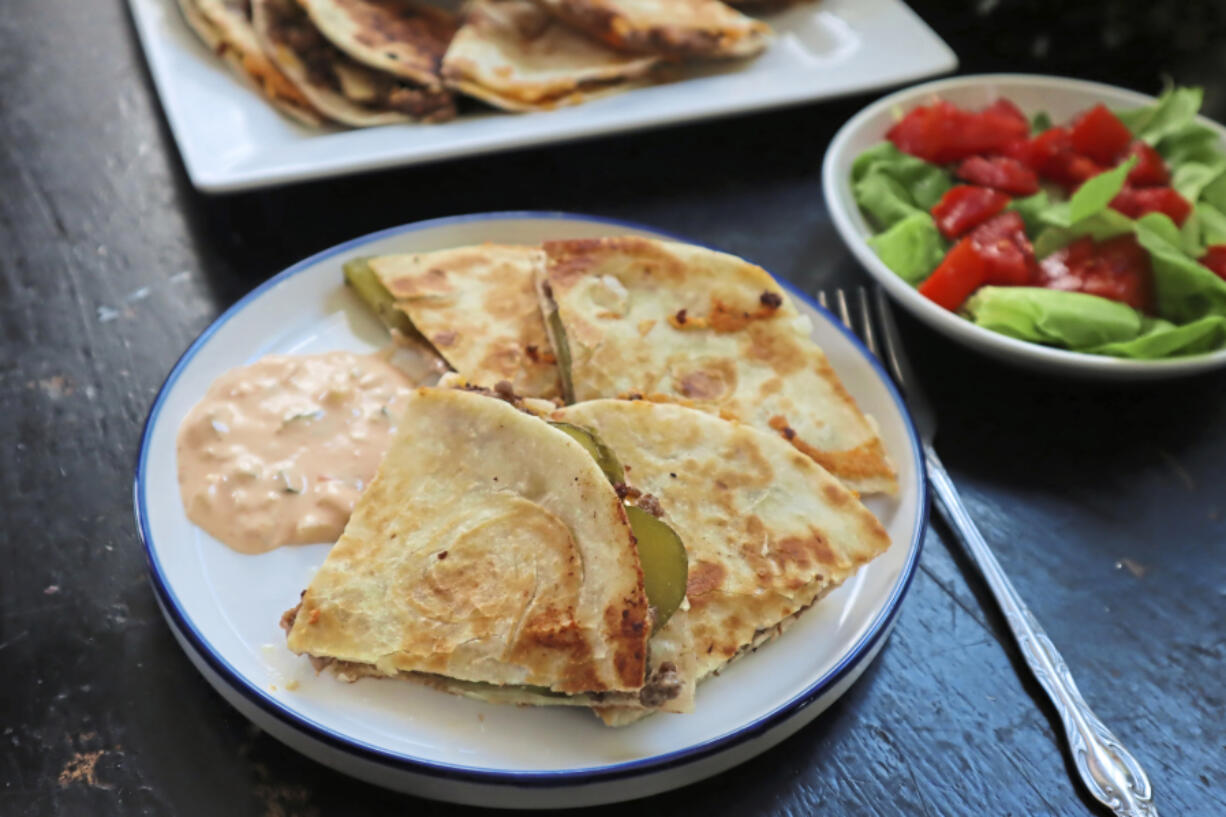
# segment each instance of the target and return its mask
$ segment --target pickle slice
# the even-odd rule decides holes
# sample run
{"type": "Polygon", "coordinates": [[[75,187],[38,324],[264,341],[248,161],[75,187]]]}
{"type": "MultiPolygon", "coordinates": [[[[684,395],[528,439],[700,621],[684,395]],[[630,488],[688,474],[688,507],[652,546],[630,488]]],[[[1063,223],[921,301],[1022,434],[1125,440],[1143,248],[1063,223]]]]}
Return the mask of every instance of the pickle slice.
{"type": "Polygon", "coordinates": [[[688,557],[681,539],[672,528],[643,509],[633,506],[626,506],[627,515],[638,544],[638,551],[643,574],[644,586],[649,605],[656,610],[654,629],[657,633],[680,606],[685,597],[688,574],[688,557]]]}
{"type": "Polygon", "coordinates": [[[549,421],[550,425],[562,431],[581,444],[596,462],[608,480],[615,485],[625,483],[625,475],[622,466],[616,456],[592,431],[570,423],[549,421]]]}
{"type": "Polygon", "coordinates": [[[409,337],[420,337],[419,333],[405,314],[396,307],[394,298],[384,286],[366,259],[357,259],[346,263],[343,267],[345,280],[388,328],[396,330],[409,337]]]}
{"type": "Polygon", "coordinates": [[[574,392],[571,377],[571,358],[565,330],[561,320],[559,312],[555,307],[549,314],[547,320],[547,328],[549,337],[553,347],[563,388],[563,397],[568,404],[574,402],[574,392]]]}

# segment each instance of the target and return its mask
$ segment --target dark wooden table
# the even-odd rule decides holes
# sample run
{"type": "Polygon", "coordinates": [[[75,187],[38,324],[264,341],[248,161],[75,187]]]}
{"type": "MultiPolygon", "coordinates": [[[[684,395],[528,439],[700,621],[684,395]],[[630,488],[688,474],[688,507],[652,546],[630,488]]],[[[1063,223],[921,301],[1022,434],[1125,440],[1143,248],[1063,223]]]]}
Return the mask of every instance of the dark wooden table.
{"type": "MultiPolygon", "coordinates": [[[[703,125],[249,194],[207,198],[191,189],[160,111],[123,1],[12,0],[0,18],[0,516],[0,814],[260,816],[450,814],[464,811],[362,785],[304,759],[253,727],[211,690],[179,650],[155,606],[132,517],[130,480],[141,422],[162,379],[182,349],[226,306],[275,271],[323,247],[379,228],[443,214],[518,208],[563,209],[638,220],[740,253],[807,287],[863,280],[828,220],[819,185],[819,164],[829,137],[869,96],[703,125]]],[[[1070,663],[1088,700],[1149,769],[1164,816],[1226,814],[1226,566],[1225,549],[1226,376],[1134,388],[1104,388],[1044,379],[996,366],[908,322],[902,327],[943,421],[939,447],[990,543],[1070,663]]],[[[1021,667],[980,582],[939,525],[928,534],[923,561],[892,639],[859,683],[818,721],[770,752],[716,779],[627,808],[668,814],[1075,815],[1092,811],[1070,780],[1053,718],[1021,667]]],[[[916,7],[959,54],[965,71],[1013,70],[1068,74],[1156,92],[1164,77],[1206,86],[1208,115],[1226,122],[1226,8],[1220,0],[1154,2],[931,1],[916,7]]]]}

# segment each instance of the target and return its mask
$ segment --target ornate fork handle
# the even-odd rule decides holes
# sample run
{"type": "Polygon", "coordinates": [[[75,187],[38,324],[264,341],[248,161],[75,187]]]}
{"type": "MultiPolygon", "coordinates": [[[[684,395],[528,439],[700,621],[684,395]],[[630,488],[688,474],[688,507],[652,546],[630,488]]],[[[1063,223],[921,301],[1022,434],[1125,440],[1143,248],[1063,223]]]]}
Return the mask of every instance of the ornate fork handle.
{"type": "Polygon", "coordinates": [[[1007,620],[1025,660],[1059,713],[1074,764],[1084,784],[1097,799],[1121,817],[1158,817],[1149,780],[1137,761],[1090,709],[1082,697],[1063,659],[1026,605],[1020,598],[965,508],[950,478],[931,444],[924,447],[931,482],[938,505],[948,523],[955,529],[980,569],[1007,620]]]}

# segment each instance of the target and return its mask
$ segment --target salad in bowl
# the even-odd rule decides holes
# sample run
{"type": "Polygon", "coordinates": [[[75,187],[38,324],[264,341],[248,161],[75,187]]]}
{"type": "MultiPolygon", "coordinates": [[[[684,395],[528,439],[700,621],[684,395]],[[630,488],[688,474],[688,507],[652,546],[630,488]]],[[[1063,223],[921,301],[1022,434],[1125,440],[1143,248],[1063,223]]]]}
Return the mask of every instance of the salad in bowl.
{"type": "MultiPolygon", "coordinates": [[[[991,95],[942,94],[939,89],[879,113],[854,145],[841,132],[830,151],[843,154],[841,186],[858,216],[859,235],[851,236],[835,212],[844,236],[879,279],[882,271],[912,291],[900,299],[931,323],[951,319],[1014,341],[1043,346],[1042,352],[1146,362],[1182,358],[1226,349],[1226,155],[1221,128],[1197,116],[1203,96],[1198,88],[1172,88],[1140,104],[1120,104],[1119,98],[1098,100],[1083,91],[1075,104],[1062,98],[1051,113],[1041,105],[1048,95],[1030,88],[1014,97],[1006,81],[991,95]]],[[[827,198],[831,198],[832,157],[827,155],[827,198]]]]}

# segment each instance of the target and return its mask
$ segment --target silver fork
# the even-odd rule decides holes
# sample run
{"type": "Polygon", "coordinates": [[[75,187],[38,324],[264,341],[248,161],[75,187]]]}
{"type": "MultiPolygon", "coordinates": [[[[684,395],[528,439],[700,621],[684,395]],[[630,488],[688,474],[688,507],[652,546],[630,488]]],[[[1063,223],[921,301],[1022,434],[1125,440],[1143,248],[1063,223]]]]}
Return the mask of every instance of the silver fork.
{"type": "Polygon", "coordinates": [[[905,356],[889,306],[880,287],[874,290],[875,311],[865,287],[858,287],[853,308],[843,289],[834,290],[832,299],[819,290],[818,301],[861,338],[870,351],[886,365],[906,399],[920,439],[936,505],[982,573],[1008,623],[1023,657],[1059,713],[1069,750],[1082,783],[1097,800],[1121,817],[1158,817],[1150,782],[1138,762],[1089,708],[1079,692],[1066,663],[1013,586],[971,518],[933,446],[937,420],[905,356]]]}

